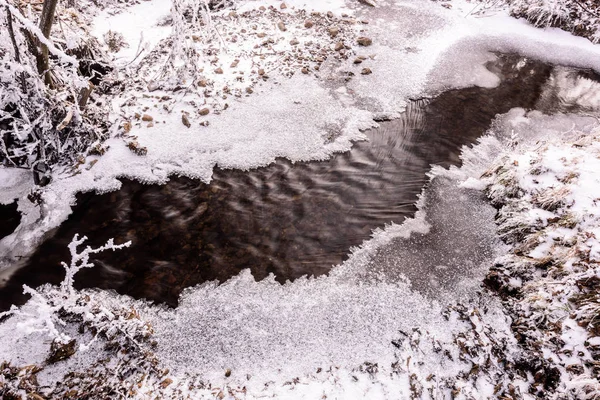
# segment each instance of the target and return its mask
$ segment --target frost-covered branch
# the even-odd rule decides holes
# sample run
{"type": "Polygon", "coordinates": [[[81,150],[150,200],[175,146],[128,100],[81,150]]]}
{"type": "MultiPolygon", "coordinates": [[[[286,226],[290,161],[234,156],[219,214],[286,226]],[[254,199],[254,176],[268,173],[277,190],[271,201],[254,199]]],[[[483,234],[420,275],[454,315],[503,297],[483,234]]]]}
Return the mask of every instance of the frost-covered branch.
{"type": "Polygon", "coordinates": [[[63,62],[69,63],[76,68],[80,62],[75,58],[68,55],[63,51],[55,47],[53,43],[49,39],[45,37],[41,29],[28,19],[22,15],[20,11],[5,0],[0,0],[0,4],[8,8],[13,15],[28,31],[34,35],[37,40],[47,47],[49,51],[63,62]]]}
{"type": "Polygon", "coordinates": [[[80,252],[76,249],[88,239],[84,235],[80,240],[78,234],[76,234],[71,242],[68,246],[71,256],[71,261],[69,265],[64,262],[61,263],[66,272],[65,278],[61,284],[61,290],[70,294],[72,294],[74,290],[73,284],[74,280],[74,275],[80,270],[84,268],[89,268],[95,265],[89,261],[90,255],[99,253],[106,250],[117,250],[131,246],[131,241],[118,245],[114,245],[114,239],[108,240],[106,244],[95,249],[88,246],[80,252]]]}

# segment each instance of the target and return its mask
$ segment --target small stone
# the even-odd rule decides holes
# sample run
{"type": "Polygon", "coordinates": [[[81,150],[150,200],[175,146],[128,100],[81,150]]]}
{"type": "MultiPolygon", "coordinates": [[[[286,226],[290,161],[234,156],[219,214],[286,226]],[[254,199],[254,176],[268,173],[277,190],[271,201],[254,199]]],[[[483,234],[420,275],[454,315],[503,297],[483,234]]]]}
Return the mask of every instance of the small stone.
{"type": "Polygon", "coordinates": [[[197,35],[192,35],[192,40],[195,42],[199,42],[201,41],[201,37],[197,35]]]}
{"type": "Polygon", "coordinates": [[[188,128],[190,128],[191,124],[187,115],[186,114],[182,114],[182,123],[188,128]]]}
{"type": "Polygon", "coordinates": [[[127,121],[123,124],[123,131],[124,129],[125,133],[129,133],[131,131],[132,127],[132,126],[131,122],[127,121]]]}
{"type": "Polygon", "coordinates": [[[144,114],[142,117],[142,121],[149,122],[149,121],[153,121],[153,117],[147,114],[144,114]]]}
{"type": "Polygon", "coordinates": [[[264,38],[266,35],[266,33],[262,32],[260,32],[255,35],[259,38],[264,38]]]}
{"type": "Polygon", "coordinates": [[[293,46],[295,46],[299,44],[299,41],[295,38],[291,40],[290,43],[293,46]]]}
{"type": "Polygon", "coordinates": [[[333,27],[328,28],[329,35],[332,37],[336,37],[339,33],[339,27],[335,26],[333,27]]]}
{"type": "Polygon", "coordinates": [[[201,87],[206,87],[207,85],[207,81],[204,79],[202,79],[198,81],[198,85],[201,87]]]}
{"type": "Polygon", "coordinates": [[[168,378],[166,378],[160,383],[160,387],[163,389],[167,388],[173,381],[172,379],[168,378]]]}
{"type": "Polygon", "coordinates": [[[136,141],[132,141],[128,143],[128,148],[134,153],[139,156],[143,156],[147,155],[147,148],[145,147],[140,147],[139,143],[136,141]]]}
{"type": "Polygon", "coordinates": [[[330,11],[329,10],[326,14],[329,19],[330,17],[330,19],[334,17],[333,13],[330,11]]]}
{"type": "Polygon", "coordinates": [[[359,58],[357,58],[354,60],[354,64],[359,64],[363,62],[363,60],[359,58]]]}
{"type": "Polygon", "coordinates": [[[361,70],[361,74],[364,75],[368,75],[372,73],[372,70],[369,68],[364,68],[361,70]]]}
{"type": "Polygon", "coordinates": [[[261,11],[266,11],[266,7],[264,6],[260,6],[259,9],[261,11]]]}
{"type": "Polygon", "coordinates": [[[279,29],[280,30],[284,32],[288,30],[287,29],[285,25],[281,20],[277,25],[279,29]]]}
{"type": "Polygon", "coordinates": [[[204,116],[208,115],[210,112],[209,108],[204,108],[200,110],[199,111],[199,115],[204,116]]]}
{"type": "Polygon", "coordinates": [[[229,14],[230,17],[234,18],[238,16],[236,12],[235,11],[231,11],[229,14]]]}
{"type": "Polygon", "coordinates": [[[231,375],[231,369],[226,369],[225,373],[225,377],[230,377],[231,375]]]}
{"type": "Polygon", "coordinates": [[[251,94],[253,93],[253,89],[251,87],[247,87],[246,89],[246,93],[251,94]]]}
{"type": "Polygon", "coordinates": [[[366,37],[359,37],[357,40],[358,44],[362,46],[369,46],[372,44],[372,40],[370,38],[366,37]]]}
{"type": "Polygon", "coordinates": [[[308,74],[309,72],[308,68],[307,67],[303,67],[301,70],[302,73],[304,74],[308,74]]]}
{"type": "Polygon", "coordinates": [[[304,24],[304,27],[307,28],[312,28],[314,26],[314,22],[311,20],[306,20],[304,24]]]}
{"type": "Polygon", "coordinates": [[[284,10],[282,9],[287,9],[287,7],[286,3],[281,3],[280,8],[280,9],[284,10]]]}
{"type": "Polygon", "coordinates": [[[371,7],[375,7],[375,2],[371,0],[358,0],[360,4],[361,3],[367,5],[371,7]]]}
{"type": "Polygon", "coordinates": [[[135,119],[138,120],[141,118],[141,114],[136,112],[134,115],[135,119]]]}
{"type": "Polygon", "coordinates": [[[149,122],[147,125],[148,128],[152,128],[154,126],[154,122],[149,122]]]}
{"type": "Polygon", "coordinates": [[[258,70],[258,74],[261,76],[265,75],[265,73],[264,68],[263,70],[262,68],[258,70]]]}
{"type": "Polygon", "coordinates": [[[345,46],[343,42],[339,41],[341,42],[338,42],[335,46],[335,51],[339,51],[343,49],[344,49],[345,46]]]}
{"type": "Polygon", "coordinates": [[[236,59],[236,60],[233,61],[230,66],[232,68],[236,68],[238,66],[239,62],[240,61],[236,59]]]}
{"type": "Polygon", "coordinates": [[[222,68],[218,67],[220,68],[217,68],[214,72],[217,74],[223,74],[223,72],[222,68]]]}

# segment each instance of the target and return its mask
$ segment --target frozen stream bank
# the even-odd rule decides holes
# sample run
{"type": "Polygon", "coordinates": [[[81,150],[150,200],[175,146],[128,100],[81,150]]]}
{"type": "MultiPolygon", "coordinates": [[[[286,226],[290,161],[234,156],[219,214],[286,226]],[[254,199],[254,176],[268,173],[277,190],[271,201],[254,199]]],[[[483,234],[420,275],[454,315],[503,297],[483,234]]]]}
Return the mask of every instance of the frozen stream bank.
{"type": "MultiPolygon", "coordinates": [[[[494,117],[516,107],[554,111],[571,107],[551,97],[553,85],[548,81],[559,70],[541,62],[505,55],[487,64],[487,68],[499,77],[501,83],[495,88],[473,87],[448,91],[432,99],[412,102],[400,119],[383,123],[381,128],[366,132],[370,141],[357,143],[350,152],[337,155],[325,162],[297,163],[281,160],[270,166],[249,171],[217,170],[210,185],[186,178],[172,178],[167,185],[145,185],[125,179],[122,190],[102,195],[90,193],[78,196],[78,204],[69,218],[0,289],[0,303],[4,309],[26,298],[21,289],[23,284],[35,287],[44,283],[59,283],[65,274],[59,262],[69,258],[67,246],[76,233],[88,236],[96,246],[113,237],[119,243],[131,240],[134,246],[126,252],[113,252],[96,255],[91,259],[98,267],[78,273],[76,287],[98,287],[173,305],[185,287],[212,280],[223,282],[247,267],[258,281],[272,272],[280,283],[306,275],[320,275],[346,259],[350,248],[359,245],[371,236],[371,231],[414,214],[417,197],[426,181],[431,164],[446,167],[459,164],[460,146],[472,143],[488,129],[494,117]]],[[[438,259],[424,252],[421,262],[406,263],[403,270],[425,290],[430,280],[437,281],[440,276],[459,278],[455,268],[462,264],[464,273],[469,273],[465,263],[438,259]]],[[[478,264],[477,254],[485,254],[487,246],[475,236],[465,242],[472,252],[472,264],[478,264]]],[[[433,237],[420,245],[442,255],[434,244],[438,239],[433,237]]],[[[583,72],[571,71],[572,76],[582,76],[583,72]]]]}

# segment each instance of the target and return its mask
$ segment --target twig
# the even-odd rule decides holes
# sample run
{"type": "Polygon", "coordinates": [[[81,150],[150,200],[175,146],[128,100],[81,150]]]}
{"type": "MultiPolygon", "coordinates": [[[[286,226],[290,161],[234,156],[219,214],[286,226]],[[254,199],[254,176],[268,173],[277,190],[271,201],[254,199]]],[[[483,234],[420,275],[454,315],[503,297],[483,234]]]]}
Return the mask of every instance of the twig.
{"type": "Polygon", "coordinates": [[[598,18],[600,18],[600,14],[598,14],[590,9],[585,5],[583,4],[578,0],[573,0],[579,7],[588,12],[594,16],[598,18]]]}
{"type": "MultiPolygon", "coordinates": [[[[7,19],[9,34],[14,48],[15,54],[15,59],[17,63],[21,64],[19,48],[15,37],[13,25],[12,20],[12,14],[7,4],[5,7],[7,14],[7,19]]],[[[25,95],[27,91],[26,82],[25,76],[23,70],[20,74],[20,78],[21,88],[25,95]]]]}

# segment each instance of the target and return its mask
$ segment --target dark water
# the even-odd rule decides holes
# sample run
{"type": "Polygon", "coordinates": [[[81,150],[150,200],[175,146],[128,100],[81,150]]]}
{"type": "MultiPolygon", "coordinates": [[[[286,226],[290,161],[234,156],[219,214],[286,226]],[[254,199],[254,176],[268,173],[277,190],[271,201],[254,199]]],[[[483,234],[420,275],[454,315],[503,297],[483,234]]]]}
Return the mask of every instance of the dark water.
{"type": "Polygon", "coordinates": [[[516,107],[534,109],[553,67],[528,59],[524,67],[516,68],[521,57],[504,55],[487,67],[502,78],[501,84],[494,89],[470,88],[448,91],[432,99],[412,102],[401,119],[381,123],[381,128],[367,132],[370,141],[356,144],[350,152],[336,155],[330,161],[292,164],[285,160],[248,172],[216,169],[211,185],[185,178],[174,178],[166,185],[146,185],[123,179],[123,190],[103,195],[89,193],[79,194],[73,214],[35,252],[25,266],[17,271],[0,291],[0,310],[27,299],[20,293],[23,284],[34,286],[47,282],[59,283],[65,276],[59,261],[69,261],[67,246],[75,233],[89,236],[91,245],[100,245],[113,236],[118,244],[130,239],[133,243],[131,249],[94,255],[95,268],[83,270],[76,275],[76,287],[98,287],[175,306],[182,289],[209,280],[225,281],[245,268],[250,268],[256,279],[262,279],[272,272],[281,283],[305,275],[322,275],[347,258],[349,248],[369,238],[372,230],[392,221],[399,222],[414,213],[417,197],[427,180],[426,174],[432,164],[447,166],[459,164],[460,146],[472,143],[487,130],[495,116],[516,107]]]}
{"type": "Polygon", "coordinates": [[[21,220],[21,214],[17,210],[18,206],[16,202],[6,205],[0,204],[0,239],[1,239],[10,234],[16,229],[19,224],[21,220]]]}

